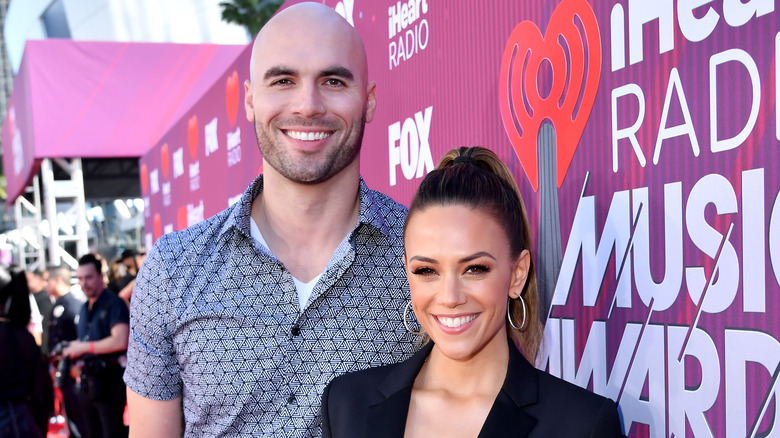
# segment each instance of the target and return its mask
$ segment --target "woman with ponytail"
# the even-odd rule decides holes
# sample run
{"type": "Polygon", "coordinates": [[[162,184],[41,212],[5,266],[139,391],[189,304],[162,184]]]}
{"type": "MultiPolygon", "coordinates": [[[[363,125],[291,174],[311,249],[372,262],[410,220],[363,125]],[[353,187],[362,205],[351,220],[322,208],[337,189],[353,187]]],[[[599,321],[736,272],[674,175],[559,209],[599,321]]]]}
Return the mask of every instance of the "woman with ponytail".
{"type": "Polygon", "coordinates": [[[507,437],[622,437],[618,411],[614,402],[534,368],[541,346],[543,334],[527,214],[520,192],[508,168],[492,151],[479,147],[462,147],[448,152],[433,171],[424,178],[411,204],[404,231],[405,262],[411,295],[403,323],[427,342],[416,355],[403,363],[351,373],[336,379],[325,390],[322,407],[324,437],[507,437]]]}

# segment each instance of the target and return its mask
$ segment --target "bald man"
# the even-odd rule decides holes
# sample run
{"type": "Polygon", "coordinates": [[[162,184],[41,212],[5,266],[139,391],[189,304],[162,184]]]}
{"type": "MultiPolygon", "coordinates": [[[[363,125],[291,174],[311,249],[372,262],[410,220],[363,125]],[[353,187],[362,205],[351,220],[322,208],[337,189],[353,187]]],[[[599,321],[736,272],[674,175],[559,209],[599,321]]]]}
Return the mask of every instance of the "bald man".
{"type": "Polygon", "coordinates": [[[360,36],[341,16],[319,3],[301,3],[279,12],[259,33],[253,47],[249,81],[245,82],[245,109],[248,120],[254,124],[264,170],[235,204],[216,216],[187,229],[163,236],[149,253],[137,279],[131,309],[131,333],[126,374],[132,437],[217,436],[320,437],[319,407],[323,389],[334,376],[350,371],[402,360],[413,353],[413,336],[405,331],[401,318],[409,295],[402,259],[402,229],[407,210],[381,193],[368,189],[360,176],[360,155],[364,124],[372,120],[376,106],[376,86],[368,80],[366,55],[360,36]]]}

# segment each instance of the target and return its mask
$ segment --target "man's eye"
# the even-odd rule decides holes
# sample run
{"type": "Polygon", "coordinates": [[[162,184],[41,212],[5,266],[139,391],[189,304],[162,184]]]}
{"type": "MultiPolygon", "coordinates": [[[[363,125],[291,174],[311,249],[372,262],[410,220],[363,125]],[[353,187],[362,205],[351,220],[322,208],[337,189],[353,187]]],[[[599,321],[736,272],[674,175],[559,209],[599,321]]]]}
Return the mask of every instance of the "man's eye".
{"type": "Polygon", "coordinates": [[[332,78],[326,80],[326,85],[333,86],[343,86],[345,85],[344,82],[338,79],[332,78]]]}
{"type": "Polygon", "coordinates": [[[289,79],[283,78],[285,79],[279,79],[272,82],[272,85],[288,85],[292,83],[289,79]]]}

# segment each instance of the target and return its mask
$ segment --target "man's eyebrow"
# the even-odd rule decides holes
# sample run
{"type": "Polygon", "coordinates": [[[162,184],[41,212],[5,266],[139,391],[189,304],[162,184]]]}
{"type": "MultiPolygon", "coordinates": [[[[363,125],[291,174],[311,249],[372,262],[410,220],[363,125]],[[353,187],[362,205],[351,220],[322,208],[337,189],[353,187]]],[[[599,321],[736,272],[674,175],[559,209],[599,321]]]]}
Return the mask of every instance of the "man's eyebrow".
{"type": "Polygon", "coordinates": [[[350,81],[354,80],[354,76],[352,72],[348,69],[344,67],[336,66],[323,69],[319,76],[324,77],[333,76],[342,78],[350,81]]]}
{"type": "Polygon", "coordinates": [[[264,75],[264,79],[268,80],[267,79],[280,76],[293,76],[297,75],[297,71],[293,69],[288,67],[279,66],[275,66],[269,68],[264,75]]]}

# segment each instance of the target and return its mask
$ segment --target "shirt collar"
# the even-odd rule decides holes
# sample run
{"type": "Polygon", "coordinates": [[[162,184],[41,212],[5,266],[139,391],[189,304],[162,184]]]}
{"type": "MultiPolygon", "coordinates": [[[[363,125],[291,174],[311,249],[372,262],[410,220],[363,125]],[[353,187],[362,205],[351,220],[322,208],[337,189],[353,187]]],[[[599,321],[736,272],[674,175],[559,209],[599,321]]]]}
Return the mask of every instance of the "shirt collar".
{"type": "MultiPolygon", "coordinates": [[[[231,206],[228,217],[219,233],[220,236],[229,230],[235,227],[247,237],[251,236],[250,225],[252,201],[263,191],[263,174],[255,178],[235,205],[231,206]]],[[[383,200],[378,198],[382,195],[378,192],[369,189],[361,175],[359,183],[359,216],[357,230],[362,225],[367,225],[376,229],[385,235],[390,235],[390,228],[382,211],[383,200]]]]}

